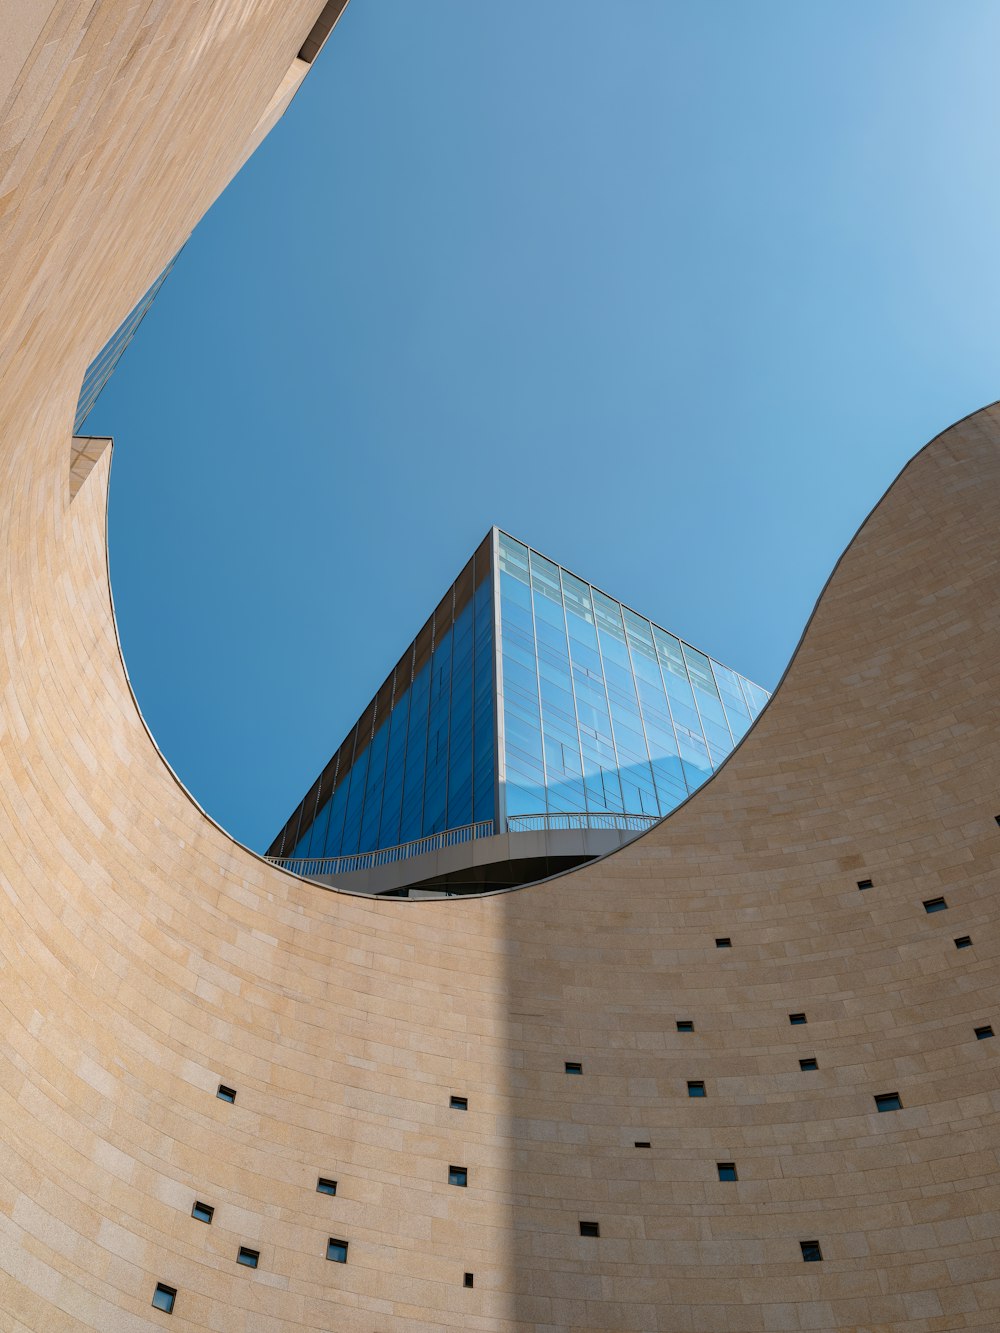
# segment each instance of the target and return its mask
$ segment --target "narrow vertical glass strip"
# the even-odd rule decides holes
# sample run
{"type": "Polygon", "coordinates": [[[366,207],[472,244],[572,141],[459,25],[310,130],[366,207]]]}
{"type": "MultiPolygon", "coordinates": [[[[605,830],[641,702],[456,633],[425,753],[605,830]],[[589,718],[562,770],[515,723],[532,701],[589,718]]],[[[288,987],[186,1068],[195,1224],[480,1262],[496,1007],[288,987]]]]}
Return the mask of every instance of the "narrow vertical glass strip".
{"type": "Polygon", "coordinates": [[[453,634],[452,629],[448,627],[432,654],[423,815],[421,829],[421,837],[440,831],[445,827],[447,790],[453,634]]]}
{"type": "Polygon", "coordinates": [[[377,728],[369,749],[370,755],[365,789],[358,850],[362,852],[372,850],[377,846],[383,791],[385,785],[387,748],[389,736],[389,725],[387,717],[377,728]]]}
{"type": "Polygon", "coordinates": [[[409,714],[400,831],[400,843],[420,838],[424,788],[424,769],[426,754],[431,665],[429,657],[416,672],[410,691],[411,698],[409,714]]]}
{"type": "MultiPolygon", "coordinates": [[[[494,576],[491,562],[477,586],[474,596],[475,636],[473,750],[473,819],[480,821],[498,818],[496,785],[501,757],[498,752],[495,670],[496,639],[495,635],[494,576]]],[[[497,832],[503,831],[498,824],[497,832]]],[[[477,557],[477,579],[479,570],[477,557]]]]}
{"type": "Polygon", "coordinates": [[[574,695],[580,739],[586,809],[595,813],[620,812],[623,806],[607,691],[600,649],[591,586],[563,570],[562,581],[574,695]]]}
{"type": "Polygon", "coordinates": [[[585,809],[583,774],[559,566],[531,551],[530,567],[547,804],[550,813],[579,812],[585,809]]]}
{"type": "Polygon", "coordinates": [[[527,547],[500,534],[500,580],[501,636],[504,701],[504,731],[507,814],[545,814],[546,810],[544,760],[538,692],[537,660],[527,547]]]}
{"type": "Polygon", "coordinates": [[[474,628],[474,600],[471,596],[456,616],[452,634],[452,670],[446,806],[446,828],[456,828],[472,823],[473,795],[473,736],[475,639],[474,628]]]}
{"type": "Polygon", "coordinates": [[[658,814],[658,806],[639,709],[635,683],[623,621],[621,605],[595,589],[593,594],[600,652],[602,657],[612,724],[612,730],[625,813],[658,814]]]}

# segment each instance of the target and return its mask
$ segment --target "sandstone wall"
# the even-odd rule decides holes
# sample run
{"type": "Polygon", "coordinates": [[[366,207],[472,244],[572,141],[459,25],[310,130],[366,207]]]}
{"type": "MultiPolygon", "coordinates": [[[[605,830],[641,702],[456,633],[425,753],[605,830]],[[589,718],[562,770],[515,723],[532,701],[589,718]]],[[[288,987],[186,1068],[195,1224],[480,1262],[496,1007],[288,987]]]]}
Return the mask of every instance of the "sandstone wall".
{"type": "Polygon", "coordinates": [[[231,1333],[585,1330],[678,1333],[772,1330],[995,1330],[1000,1324],[998,1245],[999,1039],[976,1040],[975,1028],[1000,1024],[998,960],[1000,613],[1000,411],[992,407],[952,427],[912,462],[855,539],[828,585],[783,685],[749,737],[711,784],[655,830],[605,861],[545,884],[478,900],[374,901],[326,891],[279,872],[232,841],[197,808],[166,767],[142,724],[120,659],[107,580],[104,517],[110,449],[70,473],[72,413],[85,366],[220,191],[286,93],[319,0],[98,0],[96,5],[0,0],[27,53],[0,63],[0,262],[0,1330],[123,1333],[154,1328],[231,1333]],[[157,1281],[178,1289],[173,1316],[150,1308],[157,1281]],[[328,1237],[350,1242],[346,1266],[325,1260],[328,1237]],[[873,1097],[898,1091],[904,1109],[879,1115],[873,1097]],[[803,1264],[800,1241],[819,1240],[824,1262],[803,1264]],[[235,1263],[241,1244],[261,1252],[256,1272],[235,1263]],[[210,1227],[190,1216],[195,1199],[215,1207],[210,1227]],[[467,1189],[447,1184],[451,1165],[469,1169],[467,1189]],[[720,1182],[716,1163],[735,1162],[739,1181],[720,1182]],[[319,1175],[338,1180],[336,1197],[315,1192],[319,1175]],[[598,1221],[600,1238],[580,1236],[580,1221],[598,1221]]]}

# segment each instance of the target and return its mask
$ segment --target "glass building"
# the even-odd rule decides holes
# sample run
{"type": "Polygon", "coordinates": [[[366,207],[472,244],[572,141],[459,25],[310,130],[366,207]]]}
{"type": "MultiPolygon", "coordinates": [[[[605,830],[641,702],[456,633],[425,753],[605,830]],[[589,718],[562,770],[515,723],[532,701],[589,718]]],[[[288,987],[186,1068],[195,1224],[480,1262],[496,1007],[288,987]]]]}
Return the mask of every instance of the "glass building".
{"type": "Polygon", "coordinates": [[[121,357],[133,338],[164,282],[172,270],[181,252],[179,251],[157,278],[95,358],[86,370],[74,420],[74,435],[78,434],[115,369],[121,357]]]}
{"type": "Polygon", "coordinates": [[[769,697],[765,690],[700,652],[527,546],[494,528],[489,533],[270,847],[268,856],[302,873],[344,884],[362,874],[368,892],[397,892],[416,885],[464,892],[521,883],[601,854],[668,813],[709,777],[743,736],[769,697]]]}

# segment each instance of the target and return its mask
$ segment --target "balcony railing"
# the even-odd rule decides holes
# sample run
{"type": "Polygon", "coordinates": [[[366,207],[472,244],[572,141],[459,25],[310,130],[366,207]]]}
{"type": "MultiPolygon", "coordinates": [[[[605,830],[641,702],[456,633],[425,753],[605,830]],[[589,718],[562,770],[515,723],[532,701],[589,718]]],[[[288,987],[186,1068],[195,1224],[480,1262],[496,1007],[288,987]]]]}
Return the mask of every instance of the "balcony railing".
{"type": "Polygon", "coordinates": [[[659,821],[660,816],[641,814],[590,812],[572,812],[568,813],[534,814],[511,816],[507,818],[507,830],[512,833],[538,830],[551,831],[578,830],[611,830],[631,832],[642,832],[659,821]]]}
{"type": "MultiPolygon", "coordinates": [[[[366,852],[329,857],[265,857],[273,864],[305,878],[344,875],[394,864],[412,857],[466,843],[484,837],[495,836],[494,820],[486,820],[443,831],[402,844],[366,852]]],[[[605,830],[640,833],[658,821],[660,817],[644,814],[571,812],[571,813],[518,815],[507,817],[506,832],[517,833],[534,831],[605,830]]]]}
{"type": "Polygon", "coordinates": [[[495,834],[494,820],[487,820],[438,832],[410,842],[372,851],[329,857],[290,858],[284,857],[266,857],[269,862],[298,875],[309,878],[321,875],[341,875],[388,865],[422,854],[461,844],[495,834]]]}

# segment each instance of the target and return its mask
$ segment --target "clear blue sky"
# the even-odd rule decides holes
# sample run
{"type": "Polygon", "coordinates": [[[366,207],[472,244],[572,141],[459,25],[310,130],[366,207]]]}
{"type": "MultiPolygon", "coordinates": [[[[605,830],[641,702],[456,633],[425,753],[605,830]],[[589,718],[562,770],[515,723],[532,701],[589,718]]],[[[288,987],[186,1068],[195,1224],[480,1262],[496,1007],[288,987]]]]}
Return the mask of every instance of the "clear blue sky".
{"type": "Polygon", "coordinates": [[[778,680],[824,581],[851,534],[905,461],[938,430],[1000,395],[999,5],[993,0],[513,0],[354,0],[289,113],[198,228],[86,427],[117,438],[111,496],[111,573],[126,657],[143,712],[168,759],[205,808],[241,841],[265,847],[489,526],[494,521],[769,688],[778,680]]]}

